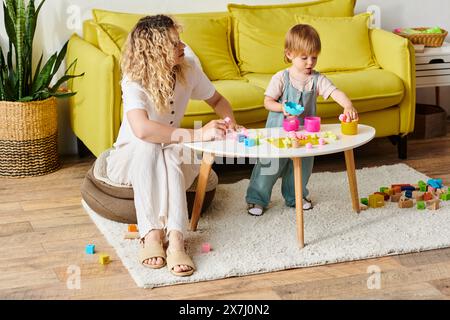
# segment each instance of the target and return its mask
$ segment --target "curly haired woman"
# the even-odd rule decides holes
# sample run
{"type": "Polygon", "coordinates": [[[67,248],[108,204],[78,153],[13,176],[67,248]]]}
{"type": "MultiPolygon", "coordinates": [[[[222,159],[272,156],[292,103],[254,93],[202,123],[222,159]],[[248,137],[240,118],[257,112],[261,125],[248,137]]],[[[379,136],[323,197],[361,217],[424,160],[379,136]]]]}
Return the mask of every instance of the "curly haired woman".
{"type": "Polygon", "coordinates": [[[199,129],[183,129],[179,127],[187,106],[189,99],[205,100],[221,119],[230,118],[232,127],[236,126],[231,106],[227,100],[217,92],[212,84],[195,62],[183,57],[185,45],[179,39],[180,26],[170,17],[165,15],[156,15],[141,18],[129,35],[124,50],[121,63],[122,75],[123,120],[118,137],[107,161],[107,172],[110,179],[117,183],[133,185],[134,199],[140,236],[140,245],[139,260],[144,266],[156,269],[163,267],[167,264],[170,271],[176,276],[189,276],[195,271],[195,265],[185,251],[184,238],[188,221],[186,190],[193,182],[199,171],[199,165],[187,160],[182,146],[179,142],[181,136],[184,142],[202,140],[222,139],[228,127],[224,120],[214,120],[199,129]],[[163,246],[168,239],[168,246],[166,252],[163,246]]]}

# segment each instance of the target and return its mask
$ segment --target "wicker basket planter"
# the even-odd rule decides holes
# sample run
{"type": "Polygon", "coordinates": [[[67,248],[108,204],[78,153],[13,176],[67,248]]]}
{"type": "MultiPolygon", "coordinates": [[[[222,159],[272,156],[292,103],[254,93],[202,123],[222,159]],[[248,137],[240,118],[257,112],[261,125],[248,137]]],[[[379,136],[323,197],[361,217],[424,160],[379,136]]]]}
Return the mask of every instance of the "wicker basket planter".
{"type": "Polygon", "coordinates": [[[16,177],[37,176],[47,174],[60,168],[60,163],[57,150],[57,107],[56,98],[52,97],[45,100],[28,102],[16,102],[0,101],[0,176],[16,177]]]}

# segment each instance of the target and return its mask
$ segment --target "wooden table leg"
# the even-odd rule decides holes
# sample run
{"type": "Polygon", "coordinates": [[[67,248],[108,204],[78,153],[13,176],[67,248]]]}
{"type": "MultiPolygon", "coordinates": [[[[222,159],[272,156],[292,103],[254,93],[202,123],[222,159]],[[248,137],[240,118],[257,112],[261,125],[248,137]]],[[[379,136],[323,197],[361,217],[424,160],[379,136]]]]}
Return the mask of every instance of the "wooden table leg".
{"type": "Polygon", "coordinates": [[[351,196],[353,209],[355,211],[358,213],[360,212],[360,209],[358,193],[356,176],[353,149],[349,149],[351,150],[344,151],[348,178],[351,196]]]}
{"type": "Polygon", "coordinates": [[[203,157],[197,182],[196,193],[194,202],[193,207],[191,219],[191,230],[196,232],[198,222],[203,204],[205,195],[208,178],[211,170],[212,165],[214,161],[214,155],[209,153],[203,153],[203,157]]]}
{"type": "Polygon", "coordinates": [[[298,243],[300,248],[304,248],[304,234],[303,211],[303,206],[302,173],[302,161],[300,157],[296,157],[298,158],[293,158],[294,170],[295,195],[296,207],[297,231],[298,243]]]}

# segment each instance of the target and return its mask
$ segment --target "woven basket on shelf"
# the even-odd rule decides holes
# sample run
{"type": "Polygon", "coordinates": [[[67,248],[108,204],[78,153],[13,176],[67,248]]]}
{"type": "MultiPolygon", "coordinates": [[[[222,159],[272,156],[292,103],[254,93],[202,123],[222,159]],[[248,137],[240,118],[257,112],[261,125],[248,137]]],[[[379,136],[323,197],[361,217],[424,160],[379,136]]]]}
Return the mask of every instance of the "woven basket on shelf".
{"type": "MultiPolygon", "coordinates": [[[[400,31],[393,31],[397,34],[403,37],[407,38],[414,44],[422,44],[428,47],[441,47],[448,33],[447,31],[441,28],[442,33],[424,33],[414,34],[404,33],[400,31]]],[[[411,28],[411,29],[419,31],[430,29],[426,27],[418,27],[416,28],[411,28]]]]}
{"type": "Polygon", "coordinates": [[[60,163],[57,151],[57,107],[56,98],[52,97],[45,100],[28,102],[16,102],[0,101],[0,176],[17,177],[35,176],[42,175],[55,171],[60,168],[60,163]]]}

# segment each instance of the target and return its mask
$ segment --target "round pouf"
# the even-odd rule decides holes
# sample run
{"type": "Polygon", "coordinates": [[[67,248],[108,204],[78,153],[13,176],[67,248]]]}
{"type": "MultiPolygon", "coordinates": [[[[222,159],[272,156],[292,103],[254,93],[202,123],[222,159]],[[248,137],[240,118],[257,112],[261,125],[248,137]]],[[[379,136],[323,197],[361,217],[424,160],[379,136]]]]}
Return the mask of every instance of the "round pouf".
{"type": "MultiPolygon", "coordinates": [[[[81,188],[81,194],[83,199],[90,208],[98,214],[107,219],[123,223],[133,224],[137,224],[136,213],[134,203],[134,194],[131,186],[117,184],[109,180],[106,173],[106,158],[109,156],[110,148],[101,154],[87,173],[83,181],[81,188]]],[[[209,207],[214,197],[218,179],[217,175],[212,169],[208,179],[202,211],[203,212],[209,207]]],[[[197,178],[186,192],[189,216],[190,218],[195,196],[197,182],[197,178]]]]}

